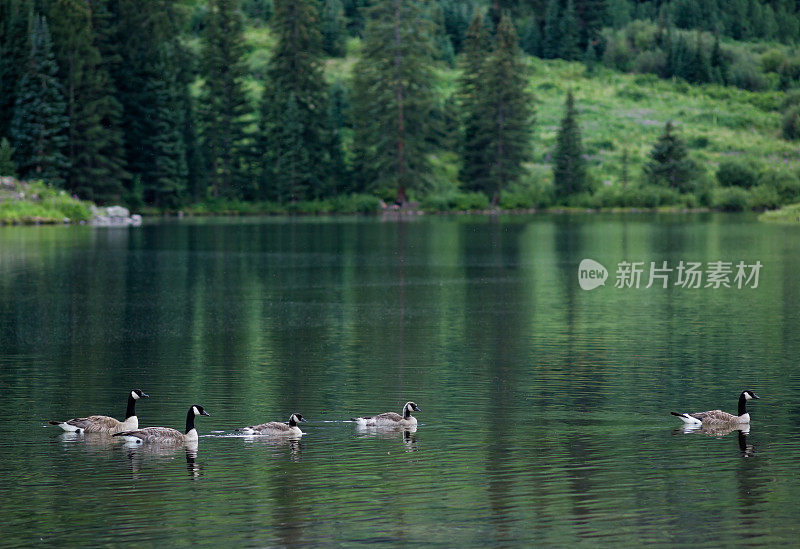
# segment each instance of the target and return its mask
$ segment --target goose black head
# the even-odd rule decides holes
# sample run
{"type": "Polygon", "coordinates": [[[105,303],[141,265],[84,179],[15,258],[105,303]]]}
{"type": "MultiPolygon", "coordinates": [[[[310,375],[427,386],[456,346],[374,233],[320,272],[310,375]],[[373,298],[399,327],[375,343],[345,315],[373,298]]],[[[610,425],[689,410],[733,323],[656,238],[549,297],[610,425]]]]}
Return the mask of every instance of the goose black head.
{"type": "Polygon", "coordinates": [[[406,418],[410,416],[412,411],[422,412],[421,411],[421,410],[414,402],[408,401],[405,405],[403,409],[403,416],[406,417],[406,418]]]}
{"type": "Polygon", "coordinates": [[[291,426],[295,426],[300,422],[307,422],[300,413],[294,413],[290,416],[289,425],[291,426]]]}
{"type": "Polygon", "coordinates": [[[137,400],[140,398],[149,398],[149,395],[143,392],[143,391],[139,389],[135,389],[133,390],[132,390],[130,395],[133,399],[137,400]]]}
{"type": "Polygon", "coordinates": [[[750,390],[747,390],[743,391],[742,395],[746,400],[759,399],[760,399],[760,397],[750,390]]]}
{"type": "Polygon", "coordinates": [[[210,414],[200,405],[196,404],[192,406],[192,410],[195,416],[203,415],[204,416],[210,416],[210,414]]]}

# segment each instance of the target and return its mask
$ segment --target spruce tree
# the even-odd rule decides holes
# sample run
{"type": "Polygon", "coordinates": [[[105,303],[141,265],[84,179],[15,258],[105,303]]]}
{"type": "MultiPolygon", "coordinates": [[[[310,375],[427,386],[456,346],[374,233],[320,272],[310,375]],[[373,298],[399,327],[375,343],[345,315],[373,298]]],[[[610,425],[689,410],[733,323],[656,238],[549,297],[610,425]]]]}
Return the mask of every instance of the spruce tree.
{"type": "Polygon", "coordinates": [[[544,33],[542,54],[545,59],[552,59],[560,56],[561,51],[562,33],[561,17],[562,18],[560,0],[548,0],[544,18],[544,33]]]}
{"type": "Polygon", "coordinates": [[[659,137],[650,153],[650,158],[644,168],[645,174],[649,182],[656,185],[664,185],[682,192],[689,191],[692,177],[694,173],[694,164],[688,156],[686,145],[674,132],[673,124],[670,120],[665,126],[664,131],[659,137]]]}
{"type": "Polygon", "coordinates": [[[586,175],[586,165],[583,156],[583,150],[580,131],[577,120],[577,114],[571,89],[567,95],[564,116],[561,121],[557,137],[553,166],[554,184],[557,200],[563,203],[572,195],[588,191],[588,183],[586,175]]]}
{"type": "Polygon", "coordinates": [[[13,119],[11,123],[10,134],[15,147],[15,159],[21,179],[41,178],[52,184],[62,185],[70,163],[65,153],[68,143],[68,130],[69,122],[66,112],[66,105],[58,77],[58,71],[46,18],[36,16],[29,43],[29,57],[23,67],[24,71],[17,85],[13,119]]]}
{"type": "Polygon", "coordinates": [[[560,24],[560,32],[559,57],[568,60],[577,60],[581,58],[581,50],[579,45],[580,39],[580,30],[573,0],[568,0],[564,9],[561,15],[560,24]]]}
{"type": "Polygon", "coordinates": [[[475,100],[470,106],[468,133],[465,137],[462,178],[467,188],[483,192],[489,196],[493,204],[497,204],[502,190],[507,186],[519,180],[524,172],[524,163],[530,159],[531,146],[532,98],[527,91],[527,68],[522,58],[513,24],[507,14],[500,19],[489,55],[481,54],[477,49],[479,41],[471,45],[471,53],[479,58],[470,61],[478,70],[469,75],[475,100]]]}
{"type": "Polygon", "coordinates": [[[247,119],[250,109],[243,89],[245,73],[243,58],[244,48],[243,24],[235,0],[210,0],[206,23],[201,60],[201,74],[203,79],[199,117],[201,128],[201,139],[212,195],[240,198],[251,192],[249,179],[250,175],[245,168],[250,138],[246,129],[247,119]]]}
{"type": "Polygon", "coordinates": [[[21,76],[30,54],[30,44],[29,29],[32,17],[32,2],[28,0],[0,0],[0,136],[8,136],[14,109],[17,83],[21,76]]]}
{"type": "MultiPolygon", "coordinates": [[[[344,16],[344,8],[341,0],[323,0],[322,5],[322,46],[325,53],[331,56],[340,57],[344,55],[345,51],[346,27],[344,16]]],[[[280,9],[280,4],[275,8],[280,9]]]]}
{"type": "Polygon", "coordinates": [[[16,170],[16,164],[13,159],[14,150],[7,138],[3,137],[0,140],[0,177],[16,177],[17,173],[16,170]]]}
{"type": "Polygon", "coordinates": [[[69,122],[68,158],[71,163],[65,186],[82,196],[101,202],[118,201],[122,195],[124,183],[129,176],[126,170],[121,127],[121,106],[115,97],[115,90],[110,77],[106,60],[98,48],[98,39],[107,31],[93,26],[106,24],[107,20],[101,17],[92,19],[102,8],[104,1],[88,2],[80,0],[54,0],[49,5],[54,47],[59,67],[60,78],[64,86],[69,122]]]}
{"type": "Polygon", "coordinates": [[[354,148],[355,161],[360,175],[362,187],[387,192],[395,191],[398,203],[406,203],[409,190],[417,189],[424,185],[430,172],[429,167],[430,141],[435,132],[433,111],[437,108],[434,95],[435,75],[432,62],[434,57],[433,34],[430,18],[424,13],[422,4],[411,0],[391,0],[374,4],[368,11],[369,18],[364,35],[362,54],[354,70],[353,88],[354,148]]]}
{"type": "Polygon", "coordinates": [[[484,23],[484,15],[478,11],[473,18],[464,40],[464,52],[458,96],[462,113],[463,139],[461,148],[462,164],[460,178],[464,187],[470,190],[483,190],[487,185],[491,163],[490,156],[490,140],[491,112],[484,104],[486,76],[486,67],[485,58],[492,45],[487,27],[484,23]]]}
{"type": "Polygon", "coordinates": [[[589,44],[595,42],[599,39],[607,9],[607,0],[575,0],[575,9],[577,18],[579,22],[579,47],[583,52],[587,48],[589,44]]]}
{"type": "Polygon", "coordinates": [[[195,115],[188,87],[195,78],[193,58],[187,53],[179,41],[180,18],[172,2],[168,0],[151,0],[147,3],[136,0],[117,0],[113,5],[112,15],[117,24],[117,51],[121,61],[115,65],[113,73],[123,111],[122,127],[127,138],[125,144],[130,171],[137,176],[137,183],[130,183],[127,195],[134,203],[139,199],[157,207],[177,207],[181,197],[188,196],[196,200],[200,196],[199,182],[202,172],[202,161],[195,140],[195,115]],[[188,192],[190,179],[193,184],[188,192]],[[136,196],[141,192],[147,196],[136,196]]]}
{"type": "Polygon", "coordinates": [[[280,200],[300,200],[328,195],[333,185],[330,168],[339,156],[338,143],[333,144],[328,108],[328,92],[322,69],[323,48],[317,12],[313,0],[298,0],[293,2],[283,2],[276,4],[272,22],[273,33],[277,40],[269,65],[261,110],[261,131],[260,148],[264,155],[264,173],[262,177],[262,197],[280,200]],[[282,166],[291,166],[289,171],[281,172],[282,166]],[[300,132],[291,136],[286,132],[300,132]]]}

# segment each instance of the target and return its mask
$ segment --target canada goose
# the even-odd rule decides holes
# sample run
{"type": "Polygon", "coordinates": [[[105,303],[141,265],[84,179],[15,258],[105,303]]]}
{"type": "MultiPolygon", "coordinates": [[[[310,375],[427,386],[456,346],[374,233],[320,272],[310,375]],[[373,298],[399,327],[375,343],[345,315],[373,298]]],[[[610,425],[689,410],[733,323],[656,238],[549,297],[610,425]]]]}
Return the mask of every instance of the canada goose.
{"type": "Polygon", "coordinates": [[[198,438],[198,434],[194,426],[195,417],[201,415],[206,416],[210,416],[202,406],[196,404],[189,407],[186,418],[185,430],[184,434],[175,429],[164,427],[148,427],[141,429],[118,432],[113,435],[115,437],[121,437],[125,440],[138,443],[169,444],[197,443],[198,438]]]}
{"type": "Polygon", "coordinates": [[[134,430],[138,428],[138,419],[135,412],[135,405],[137,400],[141,398],[147,398],[150,396],[138,389],[134,389],[129,393],[125,418],[122,422],[109,416],[97,415],[81,418],[75,418],[61,422],[59,421],[49,421],[50,424],[57,425],[67,432],[112,434],[126,430],[134,430]]]}
{"type": "Polygon", "coordinates": [[[394,412],[383,413],[375,416],[351,418],[352,421],[356,422],[359,427],[401,427],[405,428],[412,427],[416,427],[417,423],[417,419],[411,415],[411,411],[422,411],[414,402],[407,402],[402,409],[402,416],[394,412]]]}
{"type": "Polygon", "coordinates": [[[679,417],[684,423],[693,425],[702,426],[729,424],[746,424],[750,422],[750,416],[746,408],[746,404],[748,400],[761,398],[750,390],[746,390],[741,393],[738,403],[738,415],[729,414],[720,410],[715,410],[696,413],[684,413],[670,412],[671,414],[679,417]]]}
{"type": "Polygon", "coordinates": [[[257,425],[240,428],[237,428],[236,431],[246,435],[262,435],[285,436],[294,436],[298,437],[304,434],[298,426],[298,422],[307,422],[300,413],[293,413],[290,417],[288,423],[278,422],[269,422],[257,425]]]}

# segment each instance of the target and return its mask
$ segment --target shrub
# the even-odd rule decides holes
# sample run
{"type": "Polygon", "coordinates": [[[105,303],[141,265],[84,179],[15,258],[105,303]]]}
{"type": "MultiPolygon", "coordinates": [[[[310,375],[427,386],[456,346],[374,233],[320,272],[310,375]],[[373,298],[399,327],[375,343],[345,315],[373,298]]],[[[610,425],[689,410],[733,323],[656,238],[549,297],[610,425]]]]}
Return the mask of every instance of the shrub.
{"type": "Polygon", "coordinates": [[[459,211],[484,210],[489,208],[489,199],[485,194],[474,192],[452,192],[444,194],[432,194],[425,197],[421,203],[421,207],[427,211],[459,211]]]}
{"type": "Polygon", "coordinates": [[[775,48],[772,48],[761,54],[761,60],[764,70],[768,72],[777,72],[781,65],[785,60],[784,54],[775,48]]]}
{"type": "Polygon", "coordinates": [[[745,188],[753,187],[758,182],[758,171],[752,163],[743,160],[732,158],[721,161],[716,174],[717,180],[721,186],[726,187],[735,186],[745,188]]]}
{"type": "Polygon", "coordinates": [[[786,111],[783,116],[781,129],[783,138],[789,140],[796,140],[800,139],[800,106],[793,106],[786,111]]]}
{"type": "Polygon", "coordinates": [[[780,197],[776,189],[767,185],[759,185],[751,188],[748,204],[748,208],[755,210],[773,209],[776,208],[780,205],[780,197]]]}
{"type": "Polygon", "coordinates": [[[713,195],[713,207],[725,211],[741,211],[748,208],[750,201],[750,196],[746,189],[739,187],[727,187],[715,189],[713,195]]]}

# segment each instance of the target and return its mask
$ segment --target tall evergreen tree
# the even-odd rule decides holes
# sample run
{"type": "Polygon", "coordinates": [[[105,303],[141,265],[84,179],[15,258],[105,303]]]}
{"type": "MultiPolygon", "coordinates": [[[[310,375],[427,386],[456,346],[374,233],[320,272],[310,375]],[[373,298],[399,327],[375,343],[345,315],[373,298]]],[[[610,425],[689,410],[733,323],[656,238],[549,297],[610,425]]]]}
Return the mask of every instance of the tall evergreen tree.
{"type": "Polygon", "coordinates": [[[243,197],[251,192],[246,165],[250,137],[246,131],[247,119],[250,109],[243,88],[245,72],[243,60],[244,46],[242,15],[237,11],[236,0],[210,0],[204,36],[201,64],[202,83],[200,116],[201,128],[201,140],[213,196],[243,197]]]}
{"type": "Polygon", "coordinates": [[[462,178],[467,188],[488,194],[493,204],[497,204],[503,188],[519,179],[525,171],[523,165],[530,157],[531,147],[532,99],[527,90],[527,68],[522,58],[513,24],[508,15],[503,15],[497,28],[490,53],[484,57],[476,48],[481,39],[479,34],[476,42],[470,45],[470,54],[480,57],[470,59],[472,73],[463,81],[471,87],[465,87],[462,93],[467,98],[471,92],[475,100],[467,107],[472,109],[467,118],[463,163],[462,178]]]}
{"type": "Polygon", "coordinates": [[[104,1],[88,2],[80,0],[53,0],[49,5],[54,47],[57,55],[61,80],[64,84],[69,120],[69,138],[68,153],[70,164],[66,186],[83,196],[101,202],[118,201],[122,195],[124,182],[129,176],[126,170],[121,127],[121,105],[116,99],[106,60],[98,49],[98,37],[104,37],[107,31],[94,26],[108,23],[105,17],[92,17],[103,10],[104,1]]]}
{"type": "Polygon", "coordinates": [[[465,37],[463,62],[458,95],[463,121],[463,138],[461,150],[462,162],[460,178],[465,188],[472,190],[482,190],[488,181],[491,163],[490,156],[490,133],[486,128],[492,124],[491,115],[484,102],[484,88],[486,81],[486,67],[485,58],[492,45],[488,29],[484,23],[485,19],[481,12],[476,12],[465,37]]]}
{"type": "Polygon", "coordinates": [[[560,24],[560,34],[559,57],[568,60],[577,60],[581,58],[581,50],[579,45],[580,39],[580,30],[576,12],[573,0],[567,0],[566,5],[561,15],[560,24]]]}
{"type": "Polygon", "coordinates": [[[657,185],[664,185],[680,191],[689,191],[692,177],[694,173],[694,164],[689,157],[685,143],[674,132],[673,124],[670,120],[665,126],[664,131],[659,137],[650,153],[650,158],[644,168],[645,174],[650,183],[657,185]]]}
{"type": "MultiPolygon", "coordinates": [[[[328,55],[338,57],[343,56],[345,52],[346,26],[344,15],[344,8],[341,0],[323,0],[322,5],[322,15],[321,19],[322,37],[322,45],[323,49],[328,55]]],[[[280,5],[276,8],[280,9],[280,5]]]]}
{"type": "Polygon", "coordinates": [[[24,71],[18,83],[13,117],[9,133],[15,146],[15,158],[20,178],[40,178],[57,185],[62,184],[70,164],[65,153],[68,143],[68,120],[62,88],[57,76],[58,72],[49,31],[46,19],[36,16],[29,43],[29,57],[23,67],[24,71]]]}
{"type": "Polygon", "coordinates": [[[16,164],[13,159],[14,149],[7,138],[3,137],[0,140],[0,177],[16,177],[17,174],[16,169],[16,164]]]}
{"type": "Polygon", "coordinates": [[[265,171],[262,180],[262,196],[282,201],[324,196],[329,193],[334,182],[330,181],[330,169],[340,152],[333,144],[328,114],[328,93],[322,70],[323,51],[317,11],[313,0],[298,0],[293,2],[283,2],[276,4],[272,25],[277,42],[270,61],[261,111],[261,149],[264,154],[265,171]],[[288,132],[300,132],[290,136],[288,132]],[[283,170],[286,165],[292,169],[283,170]]]}
{"type": "Polygon", "coordinates": [[[395,190],[398,202],[405,203],[408,197],[407,192],[424,184],[429,173],[429,141],[435,132],[433,112],[436,106],[433,90],[435,79],[432,63],[434,56],[431,22],[420,3],[410,0],[391,0],[374,4],[369,10],[369,19],[365,31],[362,55],[355,68],[353,81],[354,143],[354,154],[362,186],[374,190],[395,190]]]}
{"type": "Polygon", "coordinates": [[[562,31],[562,26],[561,21],[562,17],[560,0],[548,0],[544,18],[544,32],[542,54],[544,58],[549,59],[559,57],[561,53],[562,31]]]}
{"type": "Polygon", "coordinates": [[[562,119],[557,137],[553,166],[554,184],[557,199],[563,203],[569,196],[579,193],[588,191],[588,183],[586,175],[586,165],[583,156],[583,148],[572,91],[570,90],[567,95],[564,117],[562,119]]]}
{"type": "Polygon", "coordinates": [[[32,0],[0,0],[0,137],[9,135],[9,130],[14,110],[17,83],[21,76],[30,54],[29,28],[32,16],[32,0]]]}
{"type": "Polygon", "coordinates": [[[579,22],[579,48],[584,52],[589,44],[595,42],[599,39],[607,9],[607,0],[575,0],[575,5],[576,15],[579,22]]]}
{"type": "Polygon", "coordinates": [[[140,200],[159,207],[176,207],[186,192],[190,175],[193,185],[187,195],[196,200],[199,195],[199,181],[202,165],[195,142],[193,107],[188,89],[189,83],[195,79],[193,60],[179,43],[178,37],[181,21],[173,2],[166,0],[152,0],[146,3],[135,0],[116,0],[112,5],[112,14],[117,26],[117,53],[121,61],[115,65],[113,73],[120,100],[124,108],[122,125],[126,136],[126,151],[130,169],[138,178],[138,185],[131,183],[128,195],[133,202],[140,200]],[[136,196],[140,191],[144,196],[136,196]]]}

